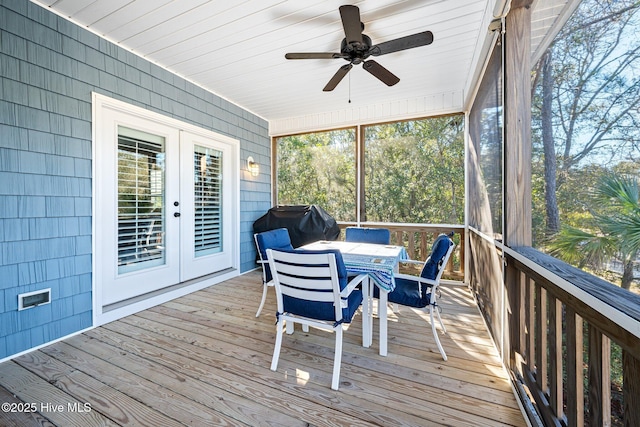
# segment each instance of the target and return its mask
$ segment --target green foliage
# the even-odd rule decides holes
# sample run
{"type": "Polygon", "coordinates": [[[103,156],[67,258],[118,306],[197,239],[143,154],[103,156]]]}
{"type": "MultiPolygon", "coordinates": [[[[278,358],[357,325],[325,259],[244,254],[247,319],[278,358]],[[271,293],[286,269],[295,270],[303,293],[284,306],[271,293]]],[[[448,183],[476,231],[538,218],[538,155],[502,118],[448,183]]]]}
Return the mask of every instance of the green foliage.
{"type": "Polygon", "coordinates": [[[604,184],[610,174],[638,176],[640,129],[638,125],[640,100],[640,40],[637,36],[640,26],[640,2],[635,0],[602,1],[596,0],[583,0],[557,36],[533,71],[532,141],[533,145],[533,213],[534,245],[547,245],[554,253],[574,265],[591,268],[613,257],[630,262],[637,252],[640,242],[638,217],[630,214],[629,207],[634,204],[633,189],[620,182],[614,183],[621,186],[607,189],[604,184]],[[553,181],[555,186],[557,205],[552,211],[557,212],[562,226],[553,243],[549,243],[546,230],[552,198],[545,194],[545,183],[553,181]],[[555,173],[545,170],[544,159],[553,156],[556,169],[555,173]],[[552,97],[551,109],[543,109],[543,94],[552,97]],[[625,194],[632,198],[626,202],[619,197],[625,194]],[[543,145],[543,134],[548,144],[543,145]]]}
{"type": "Polygon", "coordinates": [[[631,177],[611,174],[604,177],[597,189],[597,199],[601,205],[606,207],[603,212],[594,214],[596,222],[606,234],[616,239],[621,252],[625,254],[625,259],[636,254],[640,251],[640,201],[638,189],[638,181],[631,177]]]}
{"type": "Polygon", "coordinates": [[[536,168],[542,165],[540,164],[533,163],[532,182],[532,243],[533,247],[542,247],[546,239],[545,230],[545,196],[544,185],[545,185],[543,173],[537,173],[536,168]]]}
{"type": "MultiPolygon", "coordinates": [[[[464,223],[464,115],[452,116],[402,122],[366,127],[364,169],[366,220],[415,223],[464,223]]],[[[277,139],[277,191],[279,204],[319,204],[339,221],[355,221],[357,197],[356,172],[356,141],[354,128],[284,137],[277,139]]]]}
{"type": "Polygon", "coordinates": [[[315,204],[319,205],[339,221],[355,221],[356,208],[355,133],[354,129],[332,131],[290,136],[277,139],[277,179],[278,203],[282,205],[300,205],[315,204]]]}
{"type": "Polygon", "coordinates": [[[418,223],[464,223],[464,141],[463,137],[464,121],[462,116],[450,116],[422,120],[387,124],[367,127],[365,134],[365,193],[366,221],[372,221],[418,223]]]}
{"type": "MultiPolygon", "coordinates": [[[[640,197],[637,178],[613,173],[608,173],[601,177],[592,194],[592,203],[589,207],[591,214],[584,222],[582,229],[566,225],[562,229],[549,244],[550,253],[570,263],[581,267],[588,266],[597,268],[604,262],[617,256],[625,263],[634,261],[640,251],[640,197]]],[[[623,287],[628,288],[630,283],[622,283],[623,287]]]]}
{"type": "Polygon", "coordinates": [[[549,246],[551,254],[569,263],[582,267],[586,264],[595,266],[599,266],[613,253],[615,246],[615,241],[608,236],[600,235],[573,227],[565,225],[558,234],[554,237],[549,246]]]}

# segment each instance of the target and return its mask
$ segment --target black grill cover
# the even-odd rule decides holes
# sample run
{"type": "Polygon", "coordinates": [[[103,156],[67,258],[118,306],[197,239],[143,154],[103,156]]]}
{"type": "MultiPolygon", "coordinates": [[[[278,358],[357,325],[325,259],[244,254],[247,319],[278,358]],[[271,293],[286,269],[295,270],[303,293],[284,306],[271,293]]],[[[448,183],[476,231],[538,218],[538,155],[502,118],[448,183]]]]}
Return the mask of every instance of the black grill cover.
{"type": "Polygon", "coordinates": [[[255,221],[253,225],[254,233],[257,233],[279,228],[287,228],[294,248],[319,240],[336,240],[340,234],[340,229],[334,218],[320,207],[316,205],[298,205],[294,206],[280,206],[271,208],[267,213],[255,221]]]}

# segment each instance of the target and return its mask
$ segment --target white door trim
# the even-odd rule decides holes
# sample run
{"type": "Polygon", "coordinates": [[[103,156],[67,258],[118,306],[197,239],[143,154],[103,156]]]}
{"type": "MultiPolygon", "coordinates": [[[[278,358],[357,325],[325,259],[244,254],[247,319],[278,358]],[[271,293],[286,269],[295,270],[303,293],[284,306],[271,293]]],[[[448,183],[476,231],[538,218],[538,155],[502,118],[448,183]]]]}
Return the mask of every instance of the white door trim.
{"type": "Polygon", "coordinates": [[[93,325],[97,326],[195,291],[238,275],[240,262],[240,172],[239,141],[235,139],[154,112],[96,93],[92,93],[93,108],[92,115],[92,177],[92,249],[93,325]],[[182,283],[176,283],[165,290],[140,298],[136,298],[109,307],[104,304],[101,282],[103,273],[98,258],[102,256],[104,251],[102,244],[105,237],[100,224],[104,211],[99,186],[104,180],[105,165],[100,165],[100,154],[106,143],[102,140],[101,126],[112,112],[122,113],[158,123],[223,143],[228,149],[229,162],[233,166],[228,169],[229,179],[231,183],[233,215],[230,220],[230,241],[232,257],[231,268],[200,280],[194,280],[182,283]]]}

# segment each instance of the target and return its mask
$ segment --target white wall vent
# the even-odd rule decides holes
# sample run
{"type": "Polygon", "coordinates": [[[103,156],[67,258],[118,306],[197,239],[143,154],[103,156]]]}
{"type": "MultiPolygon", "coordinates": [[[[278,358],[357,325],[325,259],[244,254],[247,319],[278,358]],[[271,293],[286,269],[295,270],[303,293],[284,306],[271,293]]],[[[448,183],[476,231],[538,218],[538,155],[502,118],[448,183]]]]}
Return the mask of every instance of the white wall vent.
{"type": "Polygon", "coordinates": [[[20,294],[18,296],[18,311],[50,303],[51,301],[51,289],[50,288],[42,290],[20,294]]]}

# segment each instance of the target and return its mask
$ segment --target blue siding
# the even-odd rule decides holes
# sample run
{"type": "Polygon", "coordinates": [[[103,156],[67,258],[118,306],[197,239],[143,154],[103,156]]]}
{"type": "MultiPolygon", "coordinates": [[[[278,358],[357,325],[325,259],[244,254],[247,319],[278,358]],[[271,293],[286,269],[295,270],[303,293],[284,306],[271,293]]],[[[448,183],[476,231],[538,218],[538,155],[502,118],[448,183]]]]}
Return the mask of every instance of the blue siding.
{"type": "Polygon", "coordinates": [[[91,95],[94,91],[240,140],[241,162],[251,155],[261,164],[260,177],[241,176],[241,272],[255,268],[255,252],[252,234],[252,223],[270,207],[270,145],[267,122],[245,110],[87,31],[35,4],[22,0],[0,0],[0,359],[91,326],[92,320],[91,208],[92,204],[91,95]],[[52,288],[52,304],[17,312],[17,294],[46,288],[52,288]]]}

